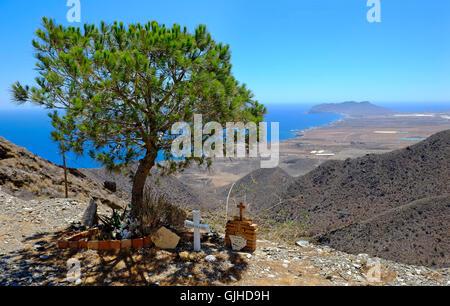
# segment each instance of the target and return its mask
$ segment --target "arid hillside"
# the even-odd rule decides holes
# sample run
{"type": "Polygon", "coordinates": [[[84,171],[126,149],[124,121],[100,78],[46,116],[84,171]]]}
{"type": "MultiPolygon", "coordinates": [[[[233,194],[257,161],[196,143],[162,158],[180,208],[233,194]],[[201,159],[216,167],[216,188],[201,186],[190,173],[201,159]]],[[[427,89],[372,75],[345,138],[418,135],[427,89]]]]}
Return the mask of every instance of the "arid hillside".
{"type": "Polygon", "coordinates": [[[231,188],[230,198],[234,198],[237,201],[246,202],[253,212],[257,212],[263,209],[267,209],[280,201],[286,189],[295,179],[282,169],[278,167],[277,168],[261,169],[256,170],[247,175],[235,182],[234,186],[230,185],[222,187],[218,193],[218,196],[223,199],[227,198],[231,188]]]}
{"type": "Polygon", "coordinates": [[[363,253],[368,253],[375,256],[410,264],[427,266],[448,267],[450,262],[450,195],[418,200],[406,205],[401,206],[364,221],[356,223],[329,233],[320,238],[319,242],[348,253],[358,254],[363,253]]]}
{"type": "MultiPolygon", "coordinates": [[[[2,186],[3,191],[25,200],[36,199],[61,198],[65,197],[64,178],[64,171],[62,167],[31,153],[25,149],[16,145],[0,136],[0,186],[2,186]]],[[[108,205],[117,205],[121,206],[126,204],[127,195],[120,191],[113,193],[102,186],[103,182],[100,183],[90,179],[85,175],[76,169],[69,168],[68,175],[69,197],[89,202],[90,198],[95,198],[108,205]]]]}
{"type": "Polygon", "coordinates": [[[311,236],[323,234],[373,217],[394,208],[402,206],[417,200],[450,194],[450,129],[436,134],[421,142],[407,148],[379,155],[371,154],[360,158],[326,162],[304,176],[297,178],[293,184],[288,187],[286,197],[292,199],[274,210],[283,210],[289,212],[288,217],[294,217],[300,208],[309,212],[310,232],[311,236]]]}
{"type": "MultiPolygon", "coordinates": [[[[204,207],[202,200],[198,196],[195,191],[190,188],[174,176],[161,175],[158,168],[154,167],[151,171],[151,175],[148,177],[146,186],[151,189],[152,194],[164,197],[168,201],[181,207],[198,208],[204,207]]],[[[97,168],[93,169],[79,169],[82,173],[91,179],[98,182],[108,181],[116,182],[117,188],[129,195],[131,195],[132,181],[129,174],[118,172],[113,172],[109,171],[104,168],[97,168]]],[[[131,173],[132,173],[136,165],[130,167],[131,173]]]]}
{"type": "MultiPolygon", "coordinates": [[[[424,265],[432,267],[448,267],[450,262],[449,254],[450,218],[450,129],[436,134],[421,142],[406,148],[382,154],[371,154],[358,158],[339,161],[333,160],[325,162],[304,176],[294,178],[281,168],[256,170],[236,181],[231,194],[234,201],[245,201],[250,207],[248,212],[263,224],[265,218],[270,219],[274,226],[302,224],[311,238],[340,250],[355,254],[364,253],[406,263],[424,265]]],[[[64,196],[63,168],[32,154],[0,137],[0,185],[3,191],[25,200],[60,198],[64,196]]],[[[91,198],[97,198],[107,205],[115,204],[124,205],[128,203],[131,184],[130,177],[123,173],[111,173],[103,169],[69,169],[69,196],[86,202],[91,198]],[[115,181],[118,191],[112,192],[104,187],[104,181],[115,181]]],[[[199,208],[212,213],[216,207],[222,209],[231,185],[216,187],[205,185],[201,188],[194,188],[178,177],[161,176],[155,168],[148,180],[148,186],[153,187],[153,192],[165,196],[171,203],[190,209],[199,208]]]]}
{"type": "Polygon", "coordinates": [[[406,262],[435,266],[450,266],[450,247],[448,241],[450,233],[450,211],[449,207],[450,183],[450,129],[436,134],[421,142],[407,148],[379,155],[371,154],[360,158],[326,162],[304,176],[297,178],[287,189],[285,196],[286,202],[273,207],[272,214],[278,221],[306,219],[309,235],[337,248],[351,253],[364,252],[406,262]]]}

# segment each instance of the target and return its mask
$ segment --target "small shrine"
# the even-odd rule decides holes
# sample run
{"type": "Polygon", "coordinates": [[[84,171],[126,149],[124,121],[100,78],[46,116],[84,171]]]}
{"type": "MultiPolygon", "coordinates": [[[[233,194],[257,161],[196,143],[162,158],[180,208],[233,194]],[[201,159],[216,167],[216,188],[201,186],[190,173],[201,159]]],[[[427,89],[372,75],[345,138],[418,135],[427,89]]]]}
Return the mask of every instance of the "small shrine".
{"type": "Polygon", "coordinates": [[[228,221],[226,226],[225,235],[225,240],[226,246],[231,248],[237,251],[248,251],[252,252],[256,250],[256,245],[257,225],[252,223],[252,219],[244,218],[244,210],[246,207],[242,202],[237,206],[239,209],[239,216],[234,216],[233,219],[228,221]]]}

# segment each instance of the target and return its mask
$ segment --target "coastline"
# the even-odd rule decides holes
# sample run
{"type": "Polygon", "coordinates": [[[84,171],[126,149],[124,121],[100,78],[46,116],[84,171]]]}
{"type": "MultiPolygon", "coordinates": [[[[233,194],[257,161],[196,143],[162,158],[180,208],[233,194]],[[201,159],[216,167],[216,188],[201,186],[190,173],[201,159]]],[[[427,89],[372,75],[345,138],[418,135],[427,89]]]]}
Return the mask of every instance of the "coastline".
{"type": "MultiPolygon", "coordinates": [[[[289,139],[280,140],[280,145],[284,143],[285,144],[291,143],[293,141],[300,141],[305,135],[307,132],[323,129],[327,129],[342,123],[352,118],[353,117],[351,117],[347,115],[336,113],[332,114],[344,116],[344,118],[340,118],[326,124],[322,125],[314,126],[306,129],[302,129],[295,133],[292,133],[293,137],[287,138],[289,139]]],[[[309,113],[304,113],[307,114],[309,113]]]]}
{"type": "MultiPolygon", "coordinates": [[[[350,118],[350,117],[347,116],[342,114],[336,114],[339,115],[345,116],[344,118],[340,118],[333,121],[329,123],[324,125],[316,126],[306,129],[300,131],[299,133],[305,133],[309,131],[318,129],[323,128],[328,128],[333,126],[350,118]]],[[[293,137],[294,138],[301,137],[304,135],[301,135],[293,134],[297,136],[293,137]]]]}
{"type": "MultiPolygon", "coordinates": [[[[444,113],[436,112],[441,116],[395,116],[391,114],[387,115],[369,116],[347,116],[334,121],[326,125],[303,130],[294,137],[280,143],[280,152],[285,152],[311,158],[325,158],[322,156],[318,157],[310,154],[318,150],[334,154],[333,159],[340,159],[353,158],[373,153],[383,153],[403,148],[418,142],[438,132],[445,130],[450,129],[450,121],[444,113]],[[389,131],[396,131],[396,133],[388,132],[389,131]]],[[[327,159],[331,157],[326,156],[327,159]]]]}

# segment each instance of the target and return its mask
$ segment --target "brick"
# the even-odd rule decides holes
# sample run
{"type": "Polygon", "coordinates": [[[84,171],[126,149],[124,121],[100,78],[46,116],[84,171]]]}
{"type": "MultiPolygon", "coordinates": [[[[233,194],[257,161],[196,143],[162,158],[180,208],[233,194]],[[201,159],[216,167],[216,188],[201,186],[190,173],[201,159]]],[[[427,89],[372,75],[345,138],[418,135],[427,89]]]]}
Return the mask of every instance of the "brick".
{"type": "Polygon", "coordinates": [[[80,240],[79,242],[78,240],[78,246],[80,249],[84,249],[88,248],[88,241],[84,241],[80,240]]]}
{"type": "Polygon", "coordinates": [[[101,250],[109,250],[111,249],[110,242],[111,241],[99,241],[98,244],[98,249],[101,250]]]}
{"type": "Polygon", "coordinates": [[[126,250],[131,249],[132,245],[132,241],[129,239],[123,239],[125,240],[121,240],[121,249],[122,249],[126,250]]]}
{"type": "Polygon", "coordinates": [[[90,249],[97,250],[99,247],[99,241],[95,240],[91,241],[88,241],[88,249],[90,249]]]}
{"type": "Polygon", "coordinates": [[[78,249],[78,241],[69,241],[68,243],[68,247],[71,249],[78,249]]]}
{"type": "Polygon", "coordinates": [[[143,247],[148,248],[152,245],[152,241],[150,236],[147,236],[143,238],[143,247]]]}
{"type": "Polygon", "coordinates": [[[136,239],[132,239],[132,247],[136,249],[139,249],[143,247],[143,238],[138,238],[136,239]]]}
{"type": "Polygon", "coordinates": [[[112,250],[116,250],[117,251],[121,249],[121,241],[119,240],[113,240],[111,241],[110,242],[110,247],[112,250]]]}
{"type": "Polygon", "coordinates": [[[62,249],[64,248],[68,248],[68,241],[66,240],[58,240],[57,243],[57,247],[62,249]]]}
{"type": "Polygon", "coordinates": [[[225,243],[227,247],[231,247],[230,235],[235,235],[240,236],[246,239],[247,246],[242,249],[248,251],[254,251],[256,248],[256,238],[258,230],[257,224],[253,223],[253,219],[243,217],[243,211],[246,206],[241,203],[237,206],[240,210],[240,216],[236,216],[227,222],[225,230],[225,243]]]}

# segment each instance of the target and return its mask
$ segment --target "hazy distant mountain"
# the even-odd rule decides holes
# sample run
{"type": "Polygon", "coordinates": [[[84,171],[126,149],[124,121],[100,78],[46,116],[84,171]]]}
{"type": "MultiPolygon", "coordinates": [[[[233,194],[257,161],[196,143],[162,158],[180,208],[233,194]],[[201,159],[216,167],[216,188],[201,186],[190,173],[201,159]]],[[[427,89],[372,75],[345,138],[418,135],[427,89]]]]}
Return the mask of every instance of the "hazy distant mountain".
{"type": "Polygon", "coordinates": [[[365,101],[366,102],[348,102],[336,103],[320,104],[313,107],[307,113],[332,113],[343,114],[349,116],[357,116],[378,115],[382,115],[387,114],[393,112],[388,109],[383,107],[377,106],[369,102],[365,101]]]}

